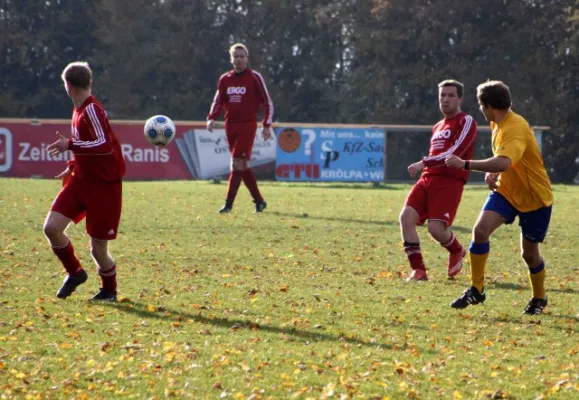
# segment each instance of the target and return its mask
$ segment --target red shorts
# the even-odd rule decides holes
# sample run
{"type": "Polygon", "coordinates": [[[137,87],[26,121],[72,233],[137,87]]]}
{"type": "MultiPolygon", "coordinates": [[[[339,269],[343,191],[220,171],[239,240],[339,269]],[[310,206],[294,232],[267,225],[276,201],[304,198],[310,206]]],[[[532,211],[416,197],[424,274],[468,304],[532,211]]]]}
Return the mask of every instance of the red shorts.
{"type": "Polygon", "coordinates": [[[418,213],[419,217],[418,225],[422,225],[427,220],[436,220],[443,221],[447,226],[451,226],[455,218],[461,199],[464,186],[464,182],[456,178],[443,176],[429,176],[420,178],[410,191],[406,199],[405,205],[412,208],[418,213]]]}
{"type": "Polygon", "coordinates": [[[58,212],[78,224],[86,215],[86,230],[91,238],[102,240],[111,240],[116,238],[120,221],[122,204],[122,181],[110,182],[95,182],[72,178],[61,190],[52,204],[51,211],[58,212]]]}
{"type": "Polygon", "coordinates": [[[230,150],[233,158],[238,158],[250,160],[257,129],[257,122],[237,123],[226,123],[225,126],[226,134],[230,150]]]}

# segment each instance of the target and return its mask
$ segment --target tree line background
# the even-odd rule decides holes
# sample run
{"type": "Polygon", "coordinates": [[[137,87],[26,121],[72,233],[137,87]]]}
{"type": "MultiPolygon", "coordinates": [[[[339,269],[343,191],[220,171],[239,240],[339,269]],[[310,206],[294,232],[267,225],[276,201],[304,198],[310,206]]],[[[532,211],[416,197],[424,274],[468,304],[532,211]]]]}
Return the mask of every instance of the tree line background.
{"type": "Polygon", "coordinates": [[[239,40],[249,46],[251,66],[264,75],[276,107],[275,120],[281,122],[432,124],[439,119],[436,83],[449,77],[463,81],[466,90],[463,109],[477,118],[479,124],[487,124],[477,110],[475,86],[488,79],[501,79],[511,87],[515,110],[527,118],[532,125],[550,125],[551,131],[545,136],[543,152],[553,181],[572,182],[579,172],[579,0],[244,0],[0,0],[0,117],[70,118],[71,106],[60,81],[60,72],[69,61],[87,60],[95,71],[94,90],[114,119],[143,119],[160,112],[176,119],[205,120],[220,74],[230,68],[227,48],[239,40]]]}

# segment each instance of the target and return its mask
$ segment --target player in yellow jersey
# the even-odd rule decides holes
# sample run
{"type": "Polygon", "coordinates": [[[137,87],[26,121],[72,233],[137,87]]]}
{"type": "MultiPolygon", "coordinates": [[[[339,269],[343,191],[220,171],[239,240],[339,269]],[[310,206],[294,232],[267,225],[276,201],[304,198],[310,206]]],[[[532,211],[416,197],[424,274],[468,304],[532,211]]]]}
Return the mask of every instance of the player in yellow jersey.
{"type": "Polygon", "coordinates": [[[533,295],[524,311],[525,314],[539,315],[547,305],[547,298],[544,285],[545,277],[545,265],[538,246],[544,240],[550,221],[553,199],[550,183],[534,133],[525,119],[511,110],[511,94],[508,86],[499,81],[487,81],[477,87],[477,96],[481,111],[489,122],[492,132],[492,149],[494,157],[484,160],[463,160],[453,155],[447,156],[446,163],[448,167],[477,171],[486,172],[485,180],[491,191],[474,227],[470,246],[471,280],[472,286],[450,305],[454,308],[461,309],[471,305],[482,303],[486,300],[484,285],[485,266],[490,249],[490,236],[502,224],[511,224],[518,215],[521,229],[521,242],[522,258],[528,266],[533,295]]]}

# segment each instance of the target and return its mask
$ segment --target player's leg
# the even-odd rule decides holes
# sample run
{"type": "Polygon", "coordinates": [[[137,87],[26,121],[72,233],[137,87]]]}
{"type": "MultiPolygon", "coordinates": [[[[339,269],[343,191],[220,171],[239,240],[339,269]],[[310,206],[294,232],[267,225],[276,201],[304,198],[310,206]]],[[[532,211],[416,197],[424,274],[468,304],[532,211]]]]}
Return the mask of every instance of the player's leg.
{"type": "Polygon", "coordinates": [[[243,180],[245,185],[248,189],[252,197],[255,204],[255,212],[261,212],[265,210],[267,206],[267,203],[262,196],[257,184],[255,176],[248,164],[244,171],[243,176],[243,180]]]}
{"type": "Polygon", "coordinates": [[[526,264],[529,270],[529,277],[532,288],[532,297],[524,311],[525,314],[537,315],[542,313],[547,304],[547,297],[545,289],[545,264],[539,248],[539,243],[543,242],[549,225],[551,214],[551,207],[546,207],[535,211],[526,213],[521,213],[519,217],[521,229],[521,243],[522,257],[526,264]]]}
{"type": "Polygon", "coordinates": [[[44,233],[50,244],[53,252],[59,259],[67,273],[63,283],[57,293],[57,298],[67,298],[74,292],[76,288],[87,280],[87,274],[76,257],[72,243],[65,231],[71,221],[79,222],[84,214],[83,205],[78,195],[78,188],[76,183],[65,186],[57,196],[45,220],[43,229],[44,233]]]}
{"type": "Polygon", "coordinates": [[[238,163],[235,159],[235,150],[239,136],[238,131],[238,124],[231,124],[226,122],[225,127],[226,135],[229,149],[231,154],[230,165],[230,169],[227,192],[224,206],[221,207],[218,212],[223,214],[231,212],[240,185],[242,180],[242,172],[239,168],[238,163]]]}
{"type": "Polygon", "coordinates": [[[463,259],[466,255],[466,251],[461,244],[450,228],[455,218],[462,196],[464,185],[461,181],[453,178],[439,177],[435,177],[427,188],[428,206],[428,213],[429,219],[428,226],[429,232],[433,238],[443,246],[449,253],[447,273],[449,278],[453,278],[461,272],[463,263],[463,259]]]}
{"type": "Polygon", "coordinates": [[[242,178],[244,183],[251,195],[255,204],[255,208],[256,212],[262,212],[267,207],[267,203],[264,200],[258,187],[255,175],[249,165],[249,161],[251,158],[252,151],[256,135],[257,124],[253,122],[245,125],[238,141],[236,151],[239,156],[244,159],[243,172],[242,178]]]}
{"type": "Polygon", "coordinates": [[[402,239],[405,252],[410,264],[412,271],[410,277],[406,280],[427,280],[426,267],[423,260],[420,245],[420,240],[415,226],[425,223],[426,215],[426,193],[423,180],[419,180],[413,187],[409,193],[401,212],[399,219],[402,239]]]}
{"type": "Polygon", "coordinates": [[[475,224],[472,234],[472,239],[469,249],[469,256],[471,267],[471,287],[466,290],[460,297],[450,305],[454,308],[465,308],[470,305],[481,303],[486,300],[486,294],[484,290],[484,279],[486,263],[490,250],[490,237],[495,230],[500,226],[505,223],[509,224],[513,222],[517,214],[517,210],[508,203],[504,197],[495,192],[491,192],[475,224]]]}
{"type": "Polygon", "coordinates": [[[449,255],[447,270],[448,277],[452,279],[462,271],[463,264],[463,260],[466,255],[466,251],[455,235],[445,221],[437,220],[429,220],[428,227],[429,232],[433,238],[443,247],[448,251],[449,255]]]}
{"type": "Polygon", "coordinates": [[[244,184],[248,189],[252,197],[255,204],[255,212],[261,212],[265,210],[267,206],[267,202],[263,198],[257,185],[257,182],[254,174],[251,168],[250,168],[248,160],[244,160],[243,179],[244,184]]]}
{"type": "Polygon", "coordinates": [[[219,213],[228,213],[232,211],[233,205],[239,189],[241,182],[243,178],[243,165],[244,167],[243,159],[237,158],[234,157],[234,153],[232,153],[230,168],[230,173],[229,177],[228,188],[226,198],[224,206],[219,210],[219,213]]]}
{"type": "Polygon", "coordinates": [[[92,300],[111,301],[116,301],[117,295],[116,267],[116,263],[108,251],[108,241],[91,238],[91,254],[97,266],[97,270],[102,282],[102,286],[100,290],[96,295],[92,297],[92,300]]]}
{"type": "Polygon", "coordinates": [[[87,209],[86,226],[87,232],[91,238],[91,254],[96,264],[98,273],[101,279],[102,285],[101,289],[91,300],[116,301],[117,294],[116,264],[109,252],[108,243],[112,240],[116,239],[120,222],[122,205],[122,182],[113,183],[93,184],[87,192],[87,209]]]}

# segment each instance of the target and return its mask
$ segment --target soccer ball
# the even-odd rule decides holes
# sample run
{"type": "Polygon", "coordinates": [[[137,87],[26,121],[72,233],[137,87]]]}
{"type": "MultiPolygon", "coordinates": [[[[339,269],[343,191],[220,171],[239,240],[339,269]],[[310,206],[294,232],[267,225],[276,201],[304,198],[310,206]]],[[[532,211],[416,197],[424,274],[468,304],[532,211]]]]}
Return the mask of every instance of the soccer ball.
{"type": "Polygon", "coordinates": [[[155,115],[147,120],[144,127],[144,133],[145,137],[149,143],[158,146],[168,145],[174,138],[176,133],[176,128],[174,122],[169,117],[162,115],[155,115]]]}

